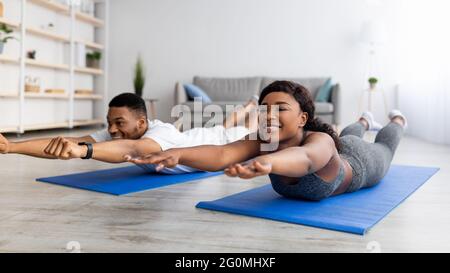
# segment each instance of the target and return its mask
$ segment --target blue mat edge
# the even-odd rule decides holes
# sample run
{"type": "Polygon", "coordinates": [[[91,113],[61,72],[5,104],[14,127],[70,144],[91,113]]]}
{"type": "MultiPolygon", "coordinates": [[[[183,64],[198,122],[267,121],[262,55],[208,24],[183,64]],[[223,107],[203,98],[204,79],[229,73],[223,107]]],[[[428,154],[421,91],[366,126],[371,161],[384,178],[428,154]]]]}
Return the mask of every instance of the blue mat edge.
{"type": "MultiPolygon", "coordinates": [[[[318,225],[319,222],[313,221],[309,221],[300,224],[293,221],[286,220],[275,217],[271,217],[267,214],[263,214],[259,213],[256,215],[249,215],[245,213],[240,210],[232,210],[219,207],[211,204],[212,201],[202,201],[197,204],[196,207],[197,208],[228,213],[236,215],[241,215],[243,216],[269,220],[278,222],[282,222],[306,226],[317,228],[321,228],[318,225]]],[[[335,225],[331,225],[328,229],[339,231],[348,232],[356,234],[363,235],[364,233],[364,229],[352,227],[353,226],[335,225]]],[[[269,186],[271,185],[266,185],[255,189],[258,189],[269,186]]]]}
{"type": "MultiPolygon", "coordinates": [[[[62,177],[74,175],[78,175],[92,172],[112,170],[110,169],[102,169],[96,170],[91,171],[74,173],[66,175],[48,177],[35,179],[36,182],[41,182],[49,184],[54,185],[65,187],[82,191],[89,191],[117,196],[123,196],[140,192],[143,192],[155,189],[178,184],[191,182],[216,176],[222,175],[224,171],[214,172],[201,172],[205,174],[205,175],[201,177],[181,182],[174,183],[158,187],[141,190],[132,191],[124,194],[119,194],[107,191],[103,191],[99,189],[86,187],[87,186],[75,186],[64,184],[56,183],[48,180],[57,177],[62,177]]],[[[112,168],[115,169],[126,169],[134,166],[125,166],[127,167],[112,168]]],[[[179,174],[167,174],[168,176],[177,175],[181,175],[179,174]]],[[[93,185],[99,185],[98,183],[93,185]]]]}
{"type": "Polygon", "coordinates": [[[430,169],[430,173],[424,182],[408,195],[404,198],[395,206],[385,214],[376,222],[372,225],[366,228],[360,228],[352,226],[340,225],[330,225],[326,228],[318,226],[316,221],[309,221],[305,223],[300,224],[293,221],[286,220],[275,217],[271,217],[266,214],[259,213],[255,215],[248,215],[248,213],[245,213],[240,210],[232,210],[215,206],[216,205],[211,204],[212,202],[236,195],[249,191],[257,190],[266,187],[271,187],[270,184],[226,196],[210,201],[202,201],[196,204],[196,208],[204,209],[208,210],[224,212],[232,214],[245,216],[248,217],[268,219],[269,220],[294,224],[307,226],[317,228],[326,229],[344,232],[351,233],[359,235],[364,235],[374,226],[382,220],[414,193],[420,188],[433,176],[441,169],[438,167],[426,167],[422,166],[402,165],[396,165],[397,166],[404,167],[425,168],[430,169]]]}

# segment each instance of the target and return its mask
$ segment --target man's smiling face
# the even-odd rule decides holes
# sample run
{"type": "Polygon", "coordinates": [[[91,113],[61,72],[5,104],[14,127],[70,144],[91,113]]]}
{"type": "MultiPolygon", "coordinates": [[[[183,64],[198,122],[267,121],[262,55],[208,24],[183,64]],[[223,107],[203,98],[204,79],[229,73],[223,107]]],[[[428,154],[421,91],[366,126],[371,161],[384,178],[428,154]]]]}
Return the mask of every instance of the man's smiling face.
{"type": "Polygon", "coordinates": [[[145,116],[135,112],[127,107],[110,107],[108,113],[107,117],[108,125],[108,131],[111,136],[113,140],[118,139],[140,139],[145,132],[147,128],[147,120],[145,116]]]}

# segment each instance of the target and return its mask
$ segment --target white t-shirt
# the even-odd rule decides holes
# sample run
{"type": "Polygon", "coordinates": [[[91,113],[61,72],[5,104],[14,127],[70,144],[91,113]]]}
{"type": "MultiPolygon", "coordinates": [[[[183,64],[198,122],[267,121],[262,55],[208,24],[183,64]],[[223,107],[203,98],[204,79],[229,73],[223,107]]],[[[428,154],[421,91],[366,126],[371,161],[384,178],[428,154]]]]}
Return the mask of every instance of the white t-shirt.
{"type": "MultiPolygon", "coordinates": [[[[195,128],[184,132],[180,132],[171,123],[164,123],[158,120],[151,121],[148,121],[148,129],[141,138],[149,138],[158,143],[163,151],[173,148],[189,147],[203,145],[224,145],[241,139],[250,133],[246,127],[235,127],[226,129],[222,126],[217,126],[209,128],[195,128]]],[[[178,164],[175,168],[164,168],[160,173],[175,174],[199,171],[196,169],[178,164]]],[[[112,139],[107,129],[105,129],[89,135],[97,142],[111,141],[112,139]]],[[[155,172],[155,167],[152,163],[145,165],[137,165],[150,172],[155,172]]]]}

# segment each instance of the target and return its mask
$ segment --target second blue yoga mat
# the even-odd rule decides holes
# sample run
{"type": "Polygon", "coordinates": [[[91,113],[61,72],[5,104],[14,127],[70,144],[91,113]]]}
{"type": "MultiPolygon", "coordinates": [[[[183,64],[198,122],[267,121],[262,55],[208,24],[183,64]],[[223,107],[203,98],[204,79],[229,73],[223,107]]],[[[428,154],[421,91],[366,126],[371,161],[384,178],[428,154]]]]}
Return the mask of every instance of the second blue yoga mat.
{"type": "Polygon", "coordinates": [[[319,202],[313,202],[283,198],[273,190],[271,185],[268,185],[209,202],[201,202],[196,206],[200,208],[269,219],[298,224],[352,233],[363,235],[423,184],[440,169],[436,168],[402,166],[394,165],[380,183],[376,186],[351,193],[334,196],[319,202]]]}
{"type": "Polygon", "coordinates": [[[171,174],[149,173],[137,166],[131,166],[119,168],[111,169],[53,177],[40,178],[36,181],[49,183],[87,190],[117,195],[122,195],[161,187],[205,178],[222,174],[222,172],[198,172],[182,174],[171,174]]]}

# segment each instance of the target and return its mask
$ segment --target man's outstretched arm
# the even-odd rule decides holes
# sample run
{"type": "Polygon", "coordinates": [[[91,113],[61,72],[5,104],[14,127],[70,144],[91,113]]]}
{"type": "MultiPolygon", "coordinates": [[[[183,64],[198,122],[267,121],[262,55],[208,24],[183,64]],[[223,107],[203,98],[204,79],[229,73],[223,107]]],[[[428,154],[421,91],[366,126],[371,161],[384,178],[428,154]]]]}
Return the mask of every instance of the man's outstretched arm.
{"type": "MultiPolygon", "coordinates": [[[[137,140],[117,140],[95,143],[93,145],[93,150],[92,159],[110,163],[119,163],[126,162],[125,155],[143,156],[147,154],[161,151],[160,145],[152,139],[148,138],[144,138],[137,140]]],[[[50,156],[64,160],[78,158],[84,158],[87,154],[87,146],[75,143],[68,140],[63,139],[61,140],[52,142],[43,150],[50,156]]]]}
{"type": "MultiPolygon", "coordinates": [[[[56,159],[56,157],[45,153],[44,150],[50,143],[54,138],[43,138],[17,142],[11,142],[7,140],[4,136],[0,134],[0,154],[19,154],[42,158],[52,159],[56,159]]],[[[67,140],[75,143],[82,142],[87,142],[94,143],[95,141],[92,137],[88,136],[81,137],[65,138],[67,140]]]]}

